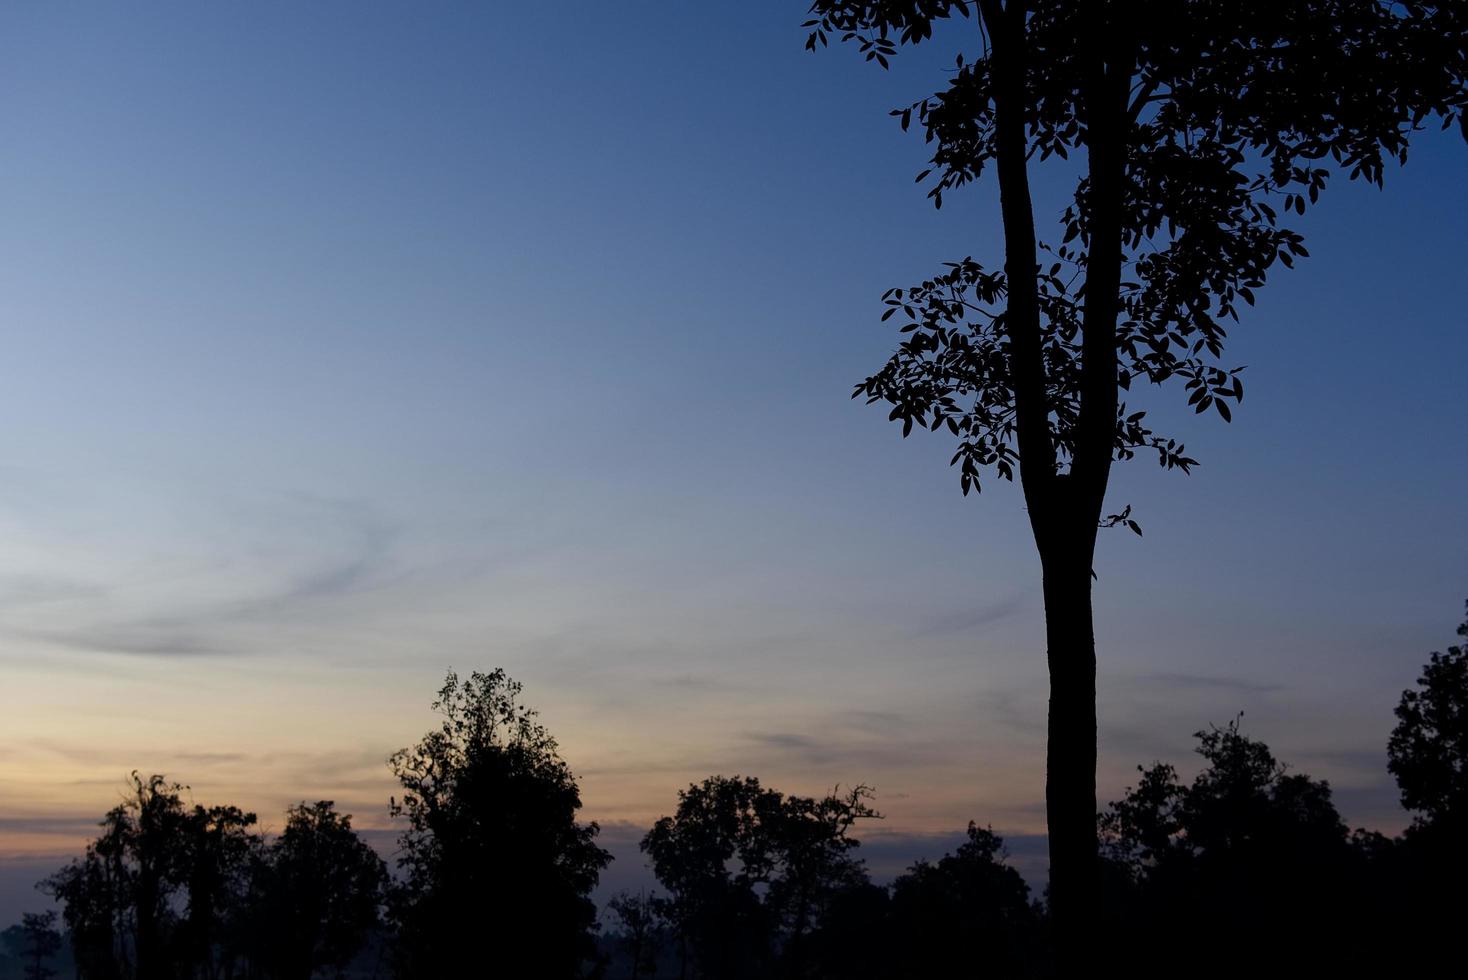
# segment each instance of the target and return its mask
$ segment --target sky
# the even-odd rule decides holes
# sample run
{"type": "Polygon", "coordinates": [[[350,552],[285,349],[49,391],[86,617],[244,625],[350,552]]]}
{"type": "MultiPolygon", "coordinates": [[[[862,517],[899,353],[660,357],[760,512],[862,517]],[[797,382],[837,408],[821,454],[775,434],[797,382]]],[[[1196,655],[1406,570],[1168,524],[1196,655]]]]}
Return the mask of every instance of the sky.
{"type": "MultiPolygon", "coordinates": [[[[609,881],[637,879],[636,839],[691,780],[737,772],[804,795],[867,782],[885,819],[864,832],[875,867],[938,856],[972,818],[1006,835],[1029,874],[1043,873],[1044,655],[1038,564],[1017,487],[999,483],[963,498],[946,436],[901,433],[849,393],[895,346],[879,297],[965,255],[996,263],[1002,252],[991,185],[952,195],[935,212],[913,180],[927,156],[886,114],[936,89],[968,36],[949,32],[882,72],[845,49],[805,53],[800,2],[622,3],[5,4],[0,12],[0,921],[43,903],[31,884],[79,850],[132,771],[167,773],[202,803],[239,802],[276,829],[292,801],[333,798],[379,841],[390,842],[388,755],[433,726],[429,705],[447,670],[506,668],[554,734],[618,860],[609,881]]],[[[1191,764],[1192,732],[1237,716],[1296,770],[1329,779],[1348,823],[1394,832],[1406,823],[1384,763],[1394,704],[1432,651],[1451,643],[1468,591],[1468,432],[1462,403],[1468,317],[1458,289],[1468,237],[1468,146],[1454,134],[1426,133],[1383,190],[1339,183],[1299,225],[1312,258],[1275,276],[1230,339],[1248,387],[1232,424],[1162,411],[1202,465],[1187,478],[1140,459],[1116,469],[1110,504],[1132,506],[1146,534],[1103,533],[1096,579],[1102,800],[1118,797],[1141,762],[1191,764]]],[[[1037,176],[1040,227],[1061,208],[1065,174],[1037,176]]]]}

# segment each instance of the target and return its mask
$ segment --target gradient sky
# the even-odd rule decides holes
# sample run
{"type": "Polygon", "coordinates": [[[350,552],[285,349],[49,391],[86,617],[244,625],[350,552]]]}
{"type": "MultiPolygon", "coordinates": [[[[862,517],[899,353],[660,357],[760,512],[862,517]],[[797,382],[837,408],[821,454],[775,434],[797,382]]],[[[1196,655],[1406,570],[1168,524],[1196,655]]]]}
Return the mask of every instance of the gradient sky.
{"type": "MultiPolygon", "coordinates": [[[[1038,567],[1017,488],[1002,484],[964,500],[942,435],[910,437],[848,393],[894,346],[878,297],[962,256],[999,259],[992,187],[954,195],[935,213],[912,180],[926,155],[885,113],[931,91],[965,38],[950,34],[881,73],[850,50],[804,53],[801,2],[619,4],[4,4],[0,20],[0,921],[38,904],[29,883],[76,851],[134,768],[186,781],[197,799],[256,807],[270,827],[293,800],[334,798],[366,828],[386,828],[387,755],[432,725],[429,703],[446,670],[505,666],[543,713],[629,876],[637,873],[634,840],[688,782],[716,772],[753,774],[788,792],[870,782],[888,819],[865,835],[900,864],[976,819],[1011,835],[1022,857],[1043,830],[1044,662],[1038,567]]],[[[1190,768],[1191,731],[1235,715],[1299,770],[1330,779],[1348,822],[1393,831],[1405,823],[1383,763],[1392,707],[1430,652],[1449,642],[1468,593],[1462,263],[1468,248],[1468,146],[1428,133],[1384,191],[1340,184],[1301,226],[1313,258],[1274,279],[1232,340],[1248,394],[1232,425],[1173,415],[1200,468],[1185,478],[1140,459],[1117,470],[1112,502],[1133,505],[1147,535],[1103,534],[1096,589],[1103,798],[1115,798],[1140,762],[1163,758],[1190,768]]],[[[1059,210],[1061,175],[1040,179],[1041,219],[1059,210]]]]}

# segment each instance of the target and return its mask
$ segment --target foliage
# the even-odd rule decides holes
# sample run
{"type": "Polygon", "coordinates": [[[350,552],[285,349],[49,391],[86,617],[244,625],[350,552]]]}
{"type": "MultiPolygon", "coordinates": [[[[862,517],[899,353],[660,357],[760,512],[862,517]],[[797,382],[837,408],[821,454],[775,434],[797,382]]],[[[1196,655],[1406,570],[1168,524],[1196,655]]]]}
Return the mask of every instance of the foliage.
{"type": "Polygon", "coordinates": [[[261,840],[249,831],[257,817],[234,806],[194,807],[182,824],[182,837],[177,843],[182,870],[185,908],[173,955],[183,972],[209,980],[231,972],[244,953],[241,944],[244,921],[252,912],[249,897],[252,864],[261,840]]]}
{"type": "Polygon", "coordinates": [[[1030,900],[1028,885],[1017,871],[1004,862],[1002,837],[970,822],[966,841],[952,854],[943,856],[936,864],[920,861],[894,882],[892,892],[893,934],[902,952],[897,976],[914,978],[957,975],[973,965],[978,950],[986,971],[1001,977],[1025,975],[1038,943],[1041,912],[1030,900]]]}
{"type": "MultiPolygon", "coordinates": [[[[1284,921],[1330,945],[1328,951],[1295,949],[1288,954],[1321,969],[1327,958],[1348,952],[1350,936],[1342,926],[1360,896],[1361,863],[1373,841],[1358,836],[1353,841],[1334,805],[1328,782],[1289,772],[1263,743],[1242,734],[1238,720],[1194,734],[1206,765],[1189,784],[1181,782],[1174,767],[1160,763],[1139,770],[1143,778],[1100,817],[1104,853],[1114,871],[1113,885],[1132,894],[1114,896],[1131,904],[1131,927],[1121,931],[1125,942],[1143,935],[1164,937],[1160,945],[1176,952],[1208,935],[1254,936],[1284,921]]],[[[1218,953],[1219,968],[1257,956],[1258,948],[1246,942],[1218,953]]]]}
{"type": "Polygon", "coordinates": [[[290,807],[283,832],[269,844],[257,866],[252,898],[258,913],[256,925],[261,956],[271,976],[283,980],[308,980],[319,971],[340,971],[347,966],[379,924],[379,911],[387,881],[385,863],[351,827],[351,817],[337,812],[331,800],[290,807]]]}
{"type": "Polygon", "coordinates": [[[1190,408],[1230,419],[1244,392],[1239,368],[1223,359],[1227,329],[1276,268],[1307,254],[1300,234],[1286,224],[1315,204],[1335,171],[1380,185],[1389,161],[1405,162],[1410,138],[1431,119],[1450,127],[1468,107],[1468,6],[1460,2],[1335,0],[812,0],[806,48],[847,40],[884,69],[901,46],[929,43],[938,21],[974,18],[945,87],[892,113],[905,131],[916,125],[931,149],[930,166],[920,174],[934,203],[995,168],[1004,244],[1002,269],[965,257],[914,287],[887,290],[883,319],[896,318],[904,338],[883,367],[854,386],[853,396],[886,405],[907,436],[915,427],[946,428],[959,442],[953,457],[965,495],[991,475],[1020,481],[1043,572],[1051,695],[1045,769],[1051,906],[1061,973],[1089,970],[1101,878],[1096,831],[1096,655],[1090,588],[1098,528],[1124,526],[1142,533],[1129,507],[1104,518],[1112,462],[1148,452],[1165,468],[1186,472],[1196,463],[1179,441],[1154,428],[1147,405],[1127,404],[1134,383],[1180,386],[1190,408]],[[1047,160],[1074,183],[1069,203],[1049,236],[1037,231],[1030,179],[1047,160]]]}
{"type": "MultiPolygon", "coordinates": [[[[1417,682],[1417,689],[1404,691],[1395,712],[1398,722],[1388,741],[1388,768],[1398,782],[1404,808],[1417,812],[1419,826],[1441,824],[1460,836],[1468,825],[1468,643],[1432,653],[1417,682]]],[[[1459,636],[1468,637],[1468,619],[1457,630],[1459,636]]]]}
{"type": "Polygon", "coordinates": [[[655,973],[657,966],[657,954],[664,916],[662,902],[643,893],[636,895],[623,891],[612,897],[607,904],[607,910],[619,928],[621,942],[630,963],[631,980],[655,973]]]}
{"type": "Polygon", "coordinates": [[[375,925],[386,870],[381,860],[328,802],[292,807],[283,833],[268,844],[252,832],[257,817],[234,806],[186,807],[180,794],[186,788],[157,775],[144,779],[133,773],[130,799],[106,814],[100,836],[88,845],[85,855],[52,876],[43,885],[61,903],[80,980],[149,980],[154,977],[211,980],[239,975],[264,980],[306,980],[320,970],[341,971],[359,951],[375,925]]]}
{"type": "Polygon", "coordinates": [[[598,824],[575,821],[581,802],[577,783],[551,735],[535,719],[537,713],[520,703],[521,686],[498,669],[488,674],[476,672],[463,682],[450,671],[433,707],[444,719],[417,744],[394,754],[389,762],[404,791],[391,805],[393,815],[409,823],[399,840],[402,884],[392,898],[391,913],[398,930],[398,969],[402,976],[448,976],[470,969],[498,971],[549,978],[578,976],[585,962],[594,959],[595,907],[588,896],[611,857],[594,843],[598,824]]]}
{"type": "Polygon", "coordinates": [[[118,980],[176,975],[212,977],[220,967],[215,957],[231,955],[221,942],[241,908],[248,864],[255,842],[249,831],[256,816],[233,807],[186,807],[179,793],[186,788],[156,774],[144,779],[134,772],[130,797],[105,815],[100,836],[88,845],[85,855],[47,880],[46,887],[64,907],[64,920],[71,934],[78,973],[83,979],[118,980]]]}
{"type": "Polygon", "coordinates": [[[1173,766],[1158,763],[1149,768],[1137,767],[1143,778],[1100,817],[1109,856],[1141,878],[1170,862],[1206,862],[1236,870],[1243,864],[1292,863],[1314,850],[1345,845],[1346,829],[1334,807],[1328,782],[1288,772],[1264,743],[1242,734],[1237,717],[1227,725],[1196,732],[1199,753],[1207,764],[1188,785],[1181,783],[1173,766]]]}
{"type": "Polygon", "coordinates": [[[1026,365],[1016,363],[1013,289],[1032,295],[1040,328],[1037,356],[1048,442],[1058,471],[1067,471],[1088,428],[1101,425],[1117,460],[1146,448],[1166,467],[1186,470],[1196,461],[1121,401],[1108,419],[1094,418],[1095,377],[1129,390],[1133,382],[1181,382],[1189,407],[1229,418],[1244,392],[1238,369],[1221,363],[1227,326],[1256,296],[1274,267],[1308,254],[1286,217],[1304,215],[1336,172],[1381,185],[1389,162],[1406,162],[1409,138],[1434,116],[1444,128],[1460,119],[1468,99],[1464,82],[1468,17],[1461,4],[1348,0],[1155,0],[1085,4],[1055,0],[1005,4],[934,0],[815,0],[807,47],[826,44],[830,35],[854,42],[884,68],[899,46],[930,40],[935,20],[980,13],[977,56],[960,56],[945,88],[894,112],[904,130],[915,124],[932,148],[929,197],[941,208],[944,194],[979,178],[1003,153],[1002,113],[1021,113],[1025,157],[1037,161],[1089,154],[1053,240],[1020,269],[1026,283],[965,257],[916,287],[888,290],[884,320],[899,314],[905,340],[883,369],[856,386],[854,394],[891,404],[891,419],[955,434],[963,490],[977,489],[983,468],[1011,479],[1018,461],[1017,414],[1026,365]],[[1115,173],[1100,173],[1106,153],[1115,155],[1115,173]],[[1008,79],[1003,58],[1024,59],[1008,79]]]}
{"type": "MultiPolygon", "coordinates": [[[[608,856],[593,844],[595,826],[575,823],[580,793],[553,740],[519,699],[520,688],[498,671],[461,682],[451,673],[436,703],[444,722],[392,761],[406,792],[391,807],[410,822],[400,842],[403,877],[390,894],[391,917],[380,924],[386,867],[329,800],[291,807],[282,833],[269,842],[253,835],[254,816],[232,806],[185,806],[180,784],[134,773],[129,798],[107,814],[84,855],[45,884],[61,903],[80,980],[305,980],[322,975],[361,976],[362,950],[390,926],[400,976],[598,976],[588,894],[608,856]]],[[[1190,781],[1165,762],[1139,768],[1140,780],[1100,816],[1105,894],[1095,950],[1133,976],[1268,974],[1427,975],[1451,953],[1465,909],[1460,882],[1468,864],[1454,802],[1398,839],[1360,829],[1348,835],[1326,782],[1293,772],[1236,720],[1195,733],[1203,766],[1190,781]]],[[[935,862],[918,861],[888,887],[871,883],[857,854],[857,822],[878,817],[866,786],[817,798],[783,795],[752,778],[715,776],[681,790],[675,814],[659,819],[641,842],[667,897],[619,893],[606,908],[633,979],[658,976],[658,949],[675,943],[680,977],[880,980],[975,975],[1006,977],[1049,975],[1060,952],[1052,907],[1036,902],[993,831],[970,822],[964,844],[935,862]]],[[[1436,655],[1404,703],[1422,709],[1408,742],[1423,759],[1454,759],[1462,676],[1441,666],[1463,659],[1458,647],[1436,655]]],[[[28,916],[0,937],[31,977],[49,977],[60,940],[53,915],[28,916]]]]}
{"type": "Polygon", "coordinates": [[[58,975],[51,965],[62,949],[62,936],[56,928],[57,914],[54,910],[41,913],[23,913],[21,924],[9,928],[0,933],[0,943],[22,963],[22,975],[25,980],[47,980],[58,975]]]}
{"type": "Polygon", "coordinates": [[[807,941],[834,897],[866,880],[861,862],[851,853],[859,844],[848,832],[857,821],[880,817],[870,806],[871,790],[861,785],[840,796],[836,791],[821,799],[791,796],[763,787],[756,778],[714,776],[679,792],[675,815],[661,818],[641,841],[658,879],[669,894],[668,917],[679,942],[681,956],[693,962],[704,977],[758,976],[782,959],[785,971],[799,976],[805,962],[807,941]]]}

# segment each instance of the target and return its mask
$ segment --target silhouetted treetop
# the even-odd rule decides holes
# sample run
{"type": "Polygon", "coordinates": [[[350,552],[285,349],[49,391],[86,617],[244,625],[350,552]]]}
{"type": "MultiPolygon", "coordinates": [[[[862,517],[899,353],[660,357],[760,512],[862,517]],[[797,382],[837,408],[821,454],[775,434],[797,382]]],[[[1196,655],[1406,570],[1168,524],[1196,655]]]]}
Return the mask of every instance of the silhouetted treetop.
{"type": "MultiPolygon", "coordinates": [[[[961,55],[945,89],[894,112],[904,129],[915,123],[933,148],[929,194],[935,204],[1000,161],[1006,111],[1026,159],[1064,158],[1081,148],[1092,156],[1057,229],[1022,288],[1010,280],[1014,270],[990,270],[968,257],[916,286],[887,292],[885,319],[899,314],[906,340],[883,370],[856,386],[855,394],[892,403],[891,417],[905,426],[947,427],[962,440],[955,456],[966,493],[988,465],[1010,479],[1017,461],[1016,376],[1007,318],[1034,308],[1046,332],[1036,360],[1049,419],[1046,455],[1062,472],[1087,451],[1081,408],[1088,389],[1098,399],[1084,361],[1100,359],[1123,390],[1136,381],[1182,380],[1190,407],[1228,417],[1243,392],[1239,369],[1219,365],[1228,322],[1254,300],[1272,266],[1306,254],[1301,237],[1280,220],[1315,203],[1333,171],[1381,184],[1388,161],[1406,161],[1409,136],[1432,118],[1447,128],[1468,103],[1465,4],[1385,3],[1374,0],[1139,0],[1135,2],[860,2],[816,0],[808,45],[849,38],[883,66],[900,46],[930,39],[934,20],[977,13],[976,55],[961,55]],[[1015,288],[1022,289],[1023,311],[1013,310],[1015,288]],[[1097,336],[1102,319],[1116,325],[1097,336]]],[[[1086,421],[1112,430],[1110,451],[1120,460],[1146,448],[1167,468],[1193,465],[1181,446],[1154,433],[1144,413],[1119,404],[1111,418],[1086,421]]]]}
{"type": "Polygon", "coordinates": [[[1140,876],[1167,863],[1203,859],[1216,863],[1278,860],[1289,864],[1344,847],[1348,832],[1333,803],[1328,782],[1288,771],[1263,742],[1244,735],[1236,718],[1227,725],[1194,733],[1206,764],[1189,785],[1181,783],[1173,766],[1161,763],[1139,770],[1142,779],[1100,817],[1107,855],[1140,876]]]}
{"type": "MultiPolygon", "coordinates": [[[[1419,812],[1419,820],[1426,823],[1451,821],[1468,826],[1468,644],[1447,647],[1446,652],[1433,652],[1414,689],[1405,690],[1395,711],[1398,722],[1388,741],[1388,767],[1398,783],[1404,808],[1419,812]]],[[[1468,618],[1457,629],[1458,635],[1468,638],[1468,618]]]]}
{"type": "Polygon", "coordinates": [[[24,913],[19,927],[8,929],[0,936],[23,963],[23,975],[26,980],[50,980],[58,975],[52,964],[62,948],[62,936],[56,928],[57,913],[53,910],[42,913],[24,913]]]}
{"type": "Polygon", "coordinates": [[[158,774],[144,778],[133,772],[129,797],[104,817],[101,834],[88,845],[85,855],[50,877],[43,885],[63,906],[79,977],[107,980],[148,980],[155,977],[213,977],[230,968],[239,955],[235,932],[246,909],[251,864],[260,842],[251,830],[257,817],[234,806],[186,806],[180,793],[187,788],[158,774]]]}
{"type": "Polygon", "coordinates": [[[260,932],[258,958],[280,980],[308,980],[319,971],[340,971],[346,967],[378,926],[388,873],[382,859],[352,828],[350,815],[340,814],[330,800],[290,807],[283,832],[268,845],[255,868],[252,898],[256,911],[256,927],[260,932]]]}
{"type": "Polygon", "coordinates": [[[630,963],[630,980],[655,974],[664,916],[664,901],[641,892],[635,896],[623,890],[607,902],[608,913],[620,928],[620,942],[630,963]]]}
{"type": "Polygon", "coordinates": [[[475,672],[463,680],[450,671],[433,706],[443,719],[415,745],[395,753],[389,762],[404,791],[390,809],[409,824],[399,839],[401,880],[390,905],[398,933],[398,972],[405,977],[461,975],[491,969],[515,976],[573,977],[596,955],[591,937],[596,909],[588,897],[611,856],[594,843],[599,826],[575,820],[581,803],[578,784],[552,736],[520,700],[522,686],[497,669],[487,674],[475,672]]]}
{"type": "Polygon", "coordinates": [[[977,975],[1008,977],[1022,976],[1033,953],[1041,918],[1039,909],[1031,902],[1029,887],[1017,870],[1006,863],[1001,836],[970,821],[964,843],[935,862],[919,861],[893,882],[891,908],[893,934],[900,951],[898,975],[904,978],[977,975]]]}
{"type": "Polygon", "coordinates": [[[757,778],[714,776],[680,791],[675,815],[660,818],[640,843],[668,896],[666,914],[679,940],[681,957],[709,977],[761,977],[778,962],[787,975],[801,976],[808,960],[808,940],[836,896],[867,881],[863,865],[852,853],[859,843],[849,831],[858,821],[880,817],[870,806],[871,792],[865,785],[817,799],[785,794],[761,785],[757,778]]]}
{"type": "Polygon", "coordinates": [[[1364,871],[1369,860],[1381,863],[1386,841],[1372,835],[1348,835],[1327,782],[1289,771],[1263,742],[1244,735],[1237,721],[1196,733],[1205,765],[1190,783],[1180,782],[1173,767],[1159,763],[1141,770],[1142,779],[1100,817],[1108,901],[1097,913],[1108,924],[1103,941],[1118,954],[1145,947],[1136,976],[1231,976],[1252,971],[1272,975],[1354,975],[1338,971],[1360,966],[1361,948],[1382,946],[1359,918],[1367,892],[1364,871]]]}

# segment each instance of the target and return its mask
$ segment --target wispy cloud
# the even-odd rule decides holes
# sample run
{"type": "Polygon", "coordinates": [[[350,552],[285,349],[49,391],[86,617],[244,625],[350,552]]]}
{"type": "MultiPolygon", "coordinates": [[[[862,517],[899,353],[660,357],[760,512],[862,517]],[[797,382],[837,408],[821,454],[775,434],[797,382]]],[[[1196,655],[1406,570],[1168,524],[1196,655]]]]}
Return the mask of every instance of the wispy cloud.
{"type": "Polygon", "coordinates": [[[214,512],[214,523],[231,531],[219,542],[199,528],[188,528],[183,558],[126,570],[127,578],[103,584],[22,572],[0,580],[0,612],[10,613],[0,627],[8,635],[46,645],[87,652],[168,657],[237,654],[253,649],[241,628],[298,617],[320,602],[391,586],[397,527],[363,502],[290,494],[250,505],[221,502],[214,512]]]}
{"type": "Polygon", "coordinates": [[[95,833],[98,823],[98,818],[87,819],[69,815],[47,815],[26,817],[8,817],[0,816],[0,833],[21,834],[43,834],[74,837],[84,837],[95,833]]]}
{"type": "Polygon", "coordinates": [[[75,578],[26,573],[0,574],[0,609],[40,605],[50,603],[100,598],[106,594],[106,590],[97,584],[75,578]]]}
{"type": "Polygon", "coordinates": [[[994,625],[1014,617],[1024,609],[1030,600],[1026,593],[1017,593],[1002,600],[975,608],[924,616],[923,622],[911,630],[909,635],[913,637],[932,637],[959,634],[994,625]]]}
{"type": "Polygon", "coordinates": [[[1285,686],[1277,683],[1261,682],[1241,678],[1218,675],[1207,675],[1179,672],[1155,672],[1137,675],[1135,680],[1139,683],[1177,690],[1231,691],[1248,694],[1270,694],[1286,690],[1285,686]]]}

